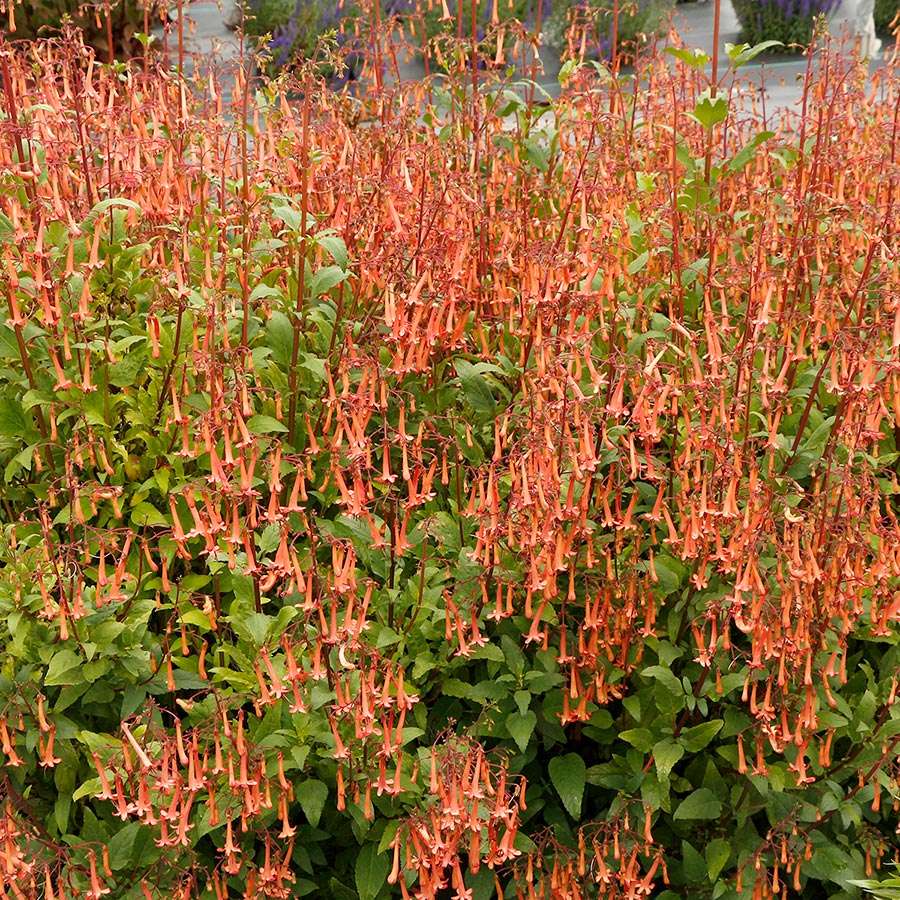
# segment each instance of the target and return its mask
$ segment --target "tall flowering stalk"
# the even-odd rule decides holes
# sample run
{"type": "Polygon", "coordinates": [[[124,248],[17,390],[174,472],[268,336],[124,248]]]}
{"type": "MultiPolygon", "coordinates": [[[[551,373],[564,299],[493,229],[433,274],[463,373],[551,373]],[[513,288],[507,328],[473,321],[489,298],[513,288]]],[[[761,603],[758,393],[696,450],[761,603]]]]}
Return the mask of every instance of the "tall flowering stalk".
{"type": "Polygon", "coordinates": [[[214,75],[186,82],[173,70],[101,64],[72,32],[63,40],[0,48],[5,98],[0,130],[0,285],[6,310],[0,343],[0,897],[298,897],[636,897],[671,891],[759,898],[826,894],[867,876],[896,854],[900,728],[898,453],[900,449],[900,272],[897,266],[898,80],[890,65],[869,81],[861,63],[832,54],[810,63],[799,117],[763,110],[754,93],[705,75],[703,55],[675,46],[674,58],[638,57],[635,76],[571,64],[549,115],[499,67],[479,66],[477,6],[446,75],[412,87],[380,78],[394,42],[370,31],[357,92],[330,90],[314,66],[274,83],[242,84],[229,109],[214,75]]]}

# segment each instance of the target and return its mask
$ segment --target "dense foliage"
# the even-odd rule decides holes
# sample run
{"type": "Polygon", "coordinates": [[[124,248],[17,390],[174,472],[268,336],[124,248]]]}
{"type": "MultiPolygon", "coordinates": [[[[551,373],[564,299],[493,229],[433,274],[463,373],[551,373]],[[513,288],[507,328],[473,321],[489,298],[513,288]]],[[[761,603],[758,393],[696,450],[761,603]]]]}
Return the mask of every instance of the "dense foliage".
{"type": "Polygon", "coordinates": [[[267,48],[275,70],[314,56],[318,47],[331,36],[331,41],[347,48],[348,44],[369,45],[367,35],[373,25],[383,31],[389,23],[395,29],[399,42],[410,45],[433,67],[440,69],[452,68],[456,57],[454,41],[475,41],[481,65],[503,66],[509,60],[502,47],[541,33],[544,46],[557,53],[564,51],[581,57],[611,59],[614,44],[618,53],[632,59],[636,49],[661,30],[673,6],[672,0],[590,0],[586,2],[565,0],[552,4],[547,0],[478,0],[476,4],[442,0],[389,0],[380,4],[375,22],[371,8],[348,2],[324,2],[320,0],[247,0],[245,24],[247,34],[268,38],[267,48]]]}
{"type": "Polygon", "coordinates": [[[10,39],[31,39],[56,35],[67,21],[79,28],[86,43],[97,50],[101,58],[105,60],[112,56],[120,58],[141,54],[143,45],[138,35],[149,34],[156,12],[166,4],[155,0],[4,0],[0,5],[0,12],[6,12],[7,16],[0,18],[0,30],[10,39]]]}
{"type": "Polygon", "coordinates": [[[821,16],[828,16],[839,4],[841,0],[731,0],[741,27],[741,39],[752,44],[766,40],[780,41],[785,47],[798,46],[804,47],[812,40],[816,19],[821,16]]]}
{"type": "Polygon", "coordinates": [[[643,45],[663,30],[674,7],[672,0],[587,0],[589,2],[555,3],[545,33],[554,45],[567,48],[569,55],[582,55],[590,58],[610,60],[614,54],[630,61],[643,45]]]}
{"type": "MultiPolygon", "coordinates": [[[[0,51],[4,112],[0,127],[0,287],[8,313],[0,335],[0,895],[20,898],[531,897],[849,898],[898,847],[900,543],[900,270],[897,266],[898,76],[889,65],[867,86],[864,67],[837,56],[809,70],[801,120],[762,119],[752,94],[708,84],[701,52],[638,60],[634,76],[567,64],[562,95],[547,108],[477,68],[356,98],[301,84],[235,90],[236,106],[225,111],[214,76],[189,86],[170,73],[96,64],[70,34],[65,42],[0,51]]],[[[755,50],[736,46],[729,63],[740,66],[755,50]]]]}
{"type": "Polygon", "coordinates": [[[900,10],[900,3],[896,0],[875,0],[874,11],[874,20],[875,26],[878,31],[887,31],[894,22],[894,20],[900,10]]]}

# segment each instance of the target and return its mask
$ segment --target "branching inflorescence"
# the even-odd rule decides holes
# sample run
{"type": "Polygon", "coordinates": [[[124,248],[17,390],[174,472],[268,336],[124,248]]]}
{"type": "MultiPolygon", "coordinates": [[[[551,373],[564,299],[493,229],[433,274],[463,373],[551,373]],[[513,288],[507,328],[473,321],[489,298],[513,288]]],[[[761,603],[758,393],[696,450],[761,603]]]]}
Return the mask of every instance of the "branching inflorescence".
{"type": "Polygon", "coordinates": [[[640,61],[638,87],[588,67],[573,70],[549,113],[487,77],[384,89],[361,101],[302,78],[299,100],[280,84],[238,89],[228,111],[215,80],[193,85],[155,68],[104,67],[74,41],[1,48],[5,117],[0,124],[0,285],[8,311],[0,330],[1,604],[7,625],[0,692],[1,897],[99,897],[126,884],[146,896],[287,897],[315,882],[310,846],[322,816],[345,815],[334,848],[371,834],[358,883],[407,897],[472,896],[470,879],[486,869],[498,897],[643,897],[677,874],[688,885],[680,820],[700,819],[727,849],[715,872],[755,898],[774,897],[823,877],[822,862],[804,869],[838,808],[807,792],[850,781],[839,802],[864,801],[854,848],[874,864],[887,852],[897,820],[898,437],[900,433],[900,276],[896,261],[898,83],[892,66],[868,82],[856,61],[827,53],[805,84],[802,119],[774,121],[750,92],[715,96],[692,65],[656,57],[640,61]],[[546,761],[567,737],[587,760],[592,805],[580,822],[585,762],[575,800],[546,761]],[[771,819],[744,848],[733,842],[722,805],[745,824],[764,808],[771,819]],[[716,738],[714,773],[691,761],[716,738]]]}

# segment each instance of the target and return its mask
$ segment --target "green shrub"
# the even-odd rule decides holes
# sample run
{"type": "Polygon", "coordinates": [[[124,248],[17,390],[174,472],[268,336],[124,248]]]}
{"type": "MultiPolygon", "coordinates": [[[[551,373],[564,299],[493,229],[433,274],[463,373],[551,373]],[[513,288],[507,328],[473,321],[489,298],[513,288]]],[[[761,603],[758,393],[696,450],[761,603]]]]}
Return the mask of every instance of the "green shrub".
{"type": "Polygon", "coordinates": [[[110,51],[108,33],[112,33],[114,56],[126,57],[141,53],[141,43],[134,36],[145,31],[157,4],[152,0],[110,0],[110,4],[80,0],[27,0],[13,10],[15,29],[11,30],[5,17],[0,29],[13,39],[29,39],[54,35],[67,19],[81,29],[86,43],[95,48],[104,60],[110,51]],[[111,20],[107,27],[107,9],[111,20]]]}
{"type": "Polygon", "coordinates": [[[839,0],[733,0],[733,5],[741,27],[741,40],[754,44],[767,40],[781,41],[786,51],[792,44],[805,46],[811,42],[817,17],[826,15],[836,7],[839,0]]]}
{"type": "MultiPolygon", "coordinates": [[[[581,44],[581,28],[588,27],[588,38],[586,44],[587,55],[592,58],[610,58],[614,27],[614,0],[587,0],[587,2],[557,3],[545,31],[551,44],[562,47],[567,43],[567,34],[571,33],[576,48],[581,44]]],[[[618,18],[616,32],[619,55],[629,59],[651,37],[659,31],[674,7],[674,0],[621,0],[618,7],[618,18]]]]}
{"type": "Polygon", "coordinates": [[[887,31],[891,24],[894,18],[900,10],[900,3],[896,0],[875,0],[874,19],[876,30],[881,31],[887,31]]]}

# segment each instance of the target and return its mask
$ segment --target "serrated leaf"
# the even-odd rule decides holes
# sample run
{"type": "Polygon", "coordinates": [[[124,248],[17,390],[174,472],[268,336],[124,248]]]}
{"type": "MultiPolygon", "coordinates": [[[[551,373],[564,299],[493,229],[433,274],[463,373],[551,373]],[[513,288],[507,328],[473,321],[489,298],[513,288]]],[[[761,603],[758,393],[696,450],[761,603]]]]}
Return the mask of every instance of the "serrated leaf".
{"type": "Polygon", "coordinates": [[[724,121],[728,114],[728,100],[722,96],[712,97],[707,89],[700,97],[690,115],[707,129],[712,129],[715,125],[724,121]]]}
{"type": "Polygon", "coordinates": [[[653,755],[658,775],[662,779],[667,779],[672,771],[674,767],[684,754],[684,748],[668,738],[656,743],[653,747],[653,755]]]}
{"type": "Polygon", "coordinates": [[[623,730],[619,735],[620,738],[642,752],[649,752],[654,743],[653,736],[649,730],[644,728],[623,730]]]}
{"type": "Polygon", "coordinates": [[[569,815],[576,821],[580,820],[582,802],[586,781],[586,766],[581,756],[575,753],[570,753],[563,756],[553,758],[550,762],[548,768],[551,781],[569,815]]]}

